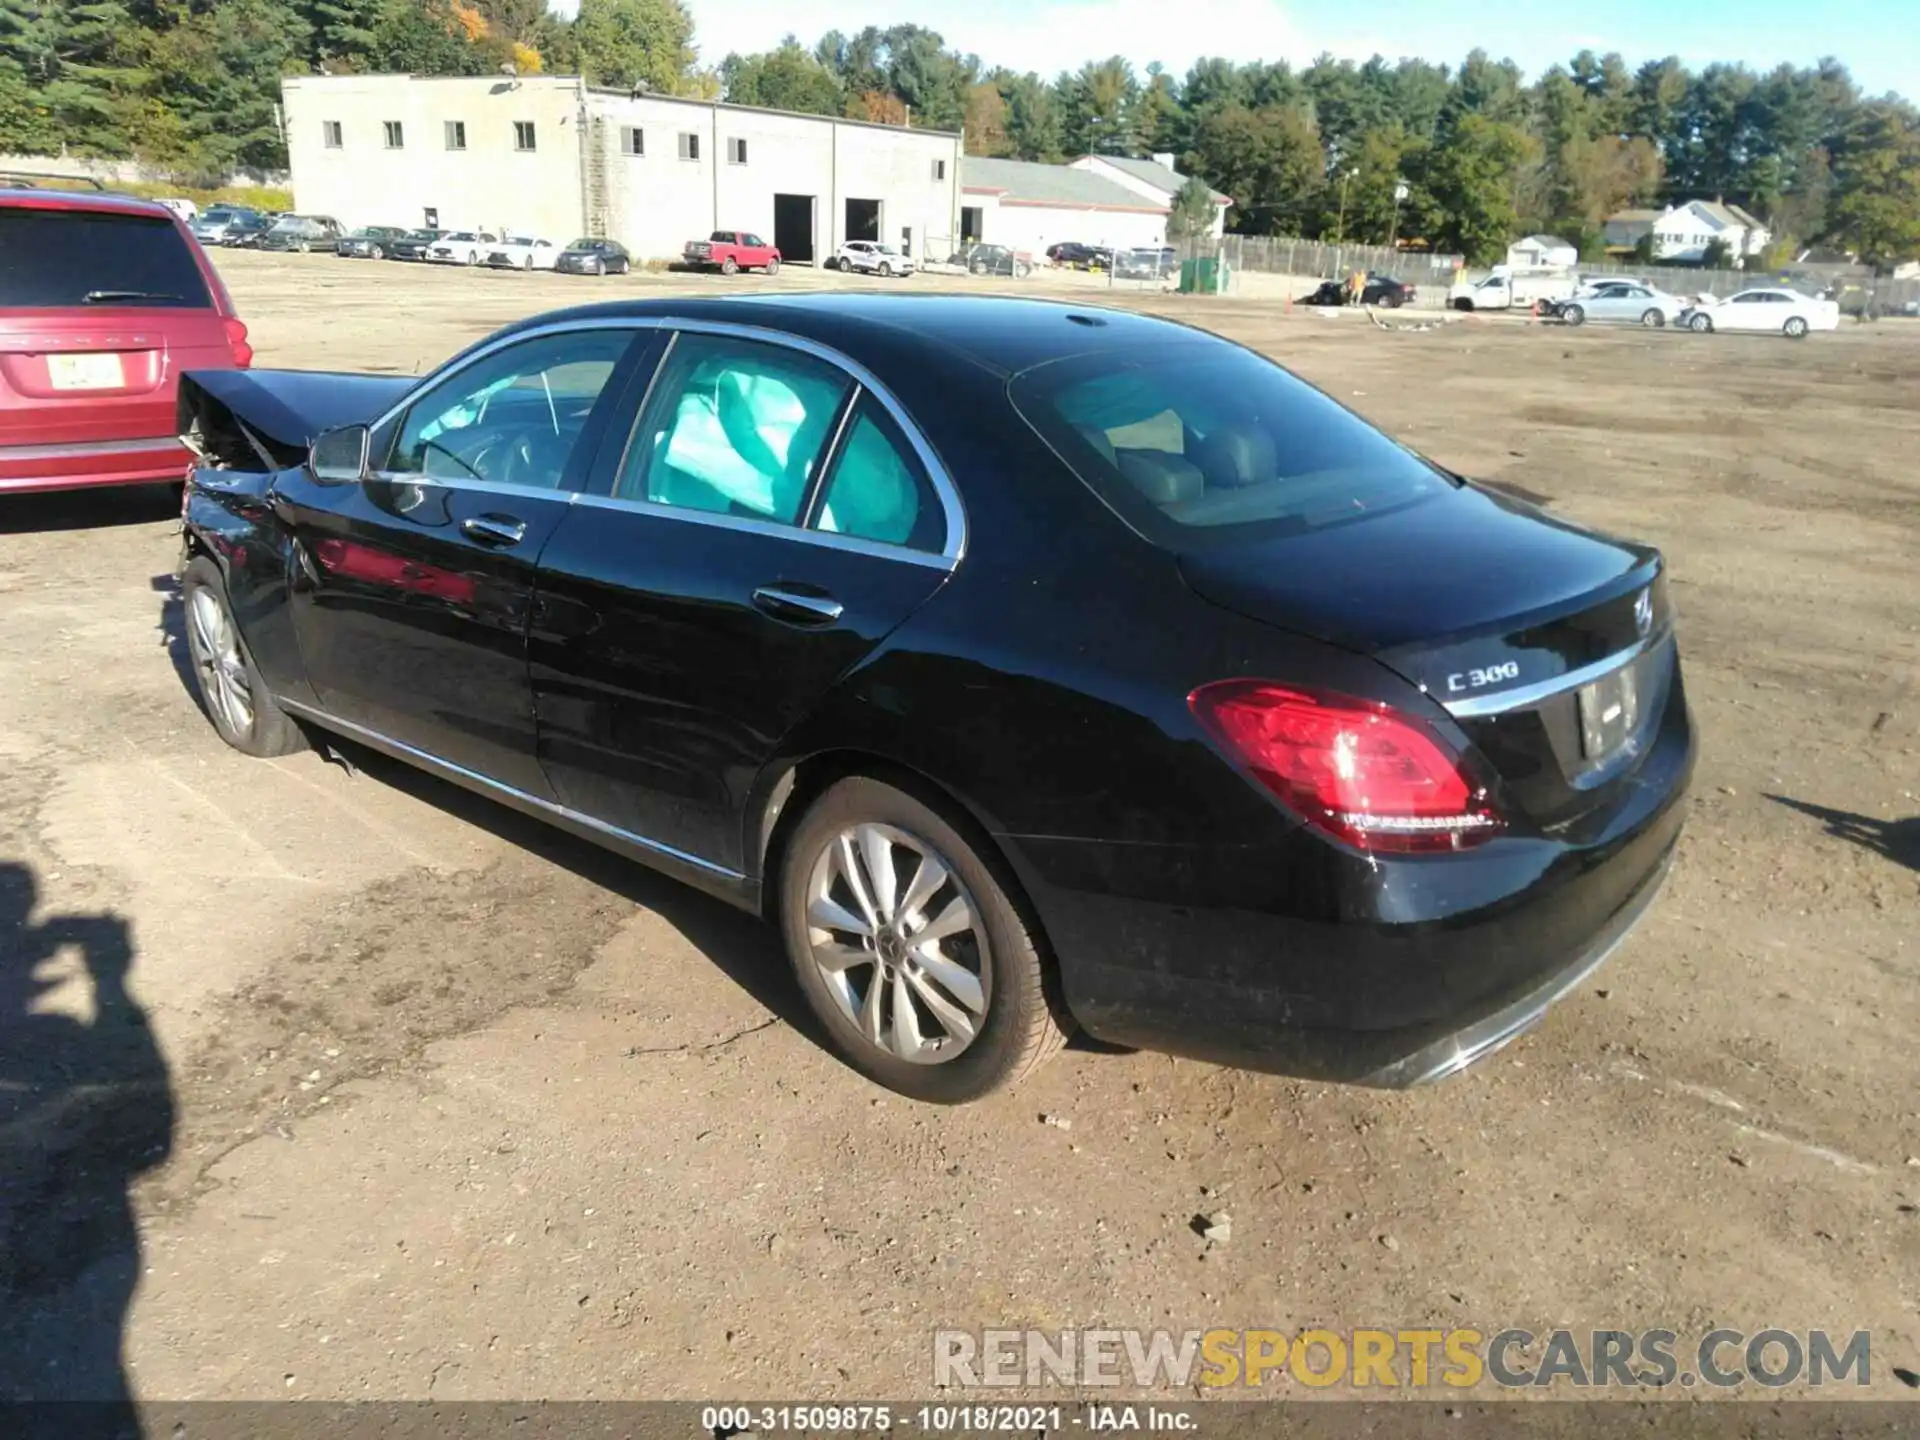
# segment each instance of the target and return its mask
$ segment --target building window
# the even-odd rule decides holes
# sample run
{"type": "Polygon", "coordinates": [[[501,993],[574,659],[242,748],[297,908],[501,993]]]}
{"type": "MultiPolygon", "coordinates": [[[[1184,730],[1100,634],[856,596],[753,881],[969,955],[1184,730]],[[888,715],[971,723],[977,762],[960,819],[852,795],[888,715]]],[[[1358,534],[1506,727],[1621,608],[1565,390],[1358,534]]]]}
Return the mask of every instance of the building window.
{"type": "Polygon", "coordinates": [[[698,161],[700,157],[700,138],[697,133],[683,132],[679,136],[679,157],[683,160],[698,161]]]}
{"type": "Polygon", "coordinates": [[[747,161],[747,141],[743,138],[730,137],[728,141],[728,162],[735,165],[745,165],[747,161]]]}
{"type": "Polygon", "coordinates": [[[467,142],[464,121],[448,121],[444,123],[445,147],[448,151],[464,151],[467,147],[467,142]]]}
{"type": "Polygon", "coordinates": [[[530,153],[536,149],[536,129],[535,122],[514,122],[515,150],[530,153]]]}
{"type": "Polygon", "coordinates": [[[623,126],[621,130],[621,152],[627,156],[641,157],[645,155],[644,131],[641,127],[623,126]]]}
{"type": "Polygon", "coordinates": [[[403,122],[393,121],[383,122],[385,145],[387,149],[399,149],[404,148],[403,122]]]}
{"type": "Polygon", "coordinates": [[[934,182],[944,182],[947,177],[947,161],[943,159],[935,159],[932,163],[932,171],[934,182]]]}
{"type": "Polygon", "coordinates": [[[342,123],[337,121],[323,121],[323,143],[326,149],[342,149],[343,141],[342,123]]]}

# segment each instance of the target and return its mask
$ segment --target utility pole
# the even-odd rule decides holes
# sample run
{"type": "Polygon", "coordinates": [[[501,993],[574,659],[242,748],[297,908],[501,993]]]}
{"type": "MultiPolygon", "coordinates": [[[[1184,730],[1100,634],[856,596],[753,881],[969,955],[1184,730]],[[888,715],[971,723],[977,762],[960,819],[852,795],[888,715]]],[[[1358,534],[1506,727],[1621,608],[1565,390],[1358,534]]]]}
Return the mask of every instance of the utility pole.
{"type": "Polygon", "coordinates": [[[1358,167],[1350,167],[1343,173],[1341,181],[1340,202],[1336,230],[1336,244],[1344,244],[1344,218],[1349,182],[1358,175],[1358,167]]]}
{"type": "Polygon", "coordinates": [[[1409,188],[1404,181],[1396,181],[1393,190],[1393,198],[1394,202],[1393,217],[1387,248],[1392,251],[1397,245],[1398,216],[1401,205],[1410,193],[1409,188]]]}

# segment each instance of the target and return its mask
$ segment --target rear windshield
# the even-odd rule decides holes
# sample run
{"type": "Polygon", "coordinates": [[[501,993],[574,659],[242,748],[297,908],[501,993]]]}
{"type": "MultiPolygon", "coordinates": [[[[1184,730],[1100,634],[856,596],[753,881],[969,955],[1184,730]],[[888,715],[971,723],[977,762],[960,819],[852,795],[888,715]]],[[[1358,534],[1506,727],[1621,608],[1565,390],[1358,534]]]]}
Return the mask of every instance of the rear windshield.
{"type": "Polygon", "coordinates": [[[1249,539],[1251,530],[1274,536],[1323,528],[1419,503],[1454,488],[1451,478],[1315,389],[1255,353],[1215,341],[1195,340],[1076,357],[1037,366],[1016,377],[1010,391],[1019,411],[1119,514],[1150,540],[1176,550],[1249,539]]]}
{"type": "Polygon", "coordinates": [[[188,245],[171,220],[154,217],[79,210],[0,209],[0,308],[35,309],[91,305],[111,305],[178,308],[210,308],[208,288],[188,245]]]}

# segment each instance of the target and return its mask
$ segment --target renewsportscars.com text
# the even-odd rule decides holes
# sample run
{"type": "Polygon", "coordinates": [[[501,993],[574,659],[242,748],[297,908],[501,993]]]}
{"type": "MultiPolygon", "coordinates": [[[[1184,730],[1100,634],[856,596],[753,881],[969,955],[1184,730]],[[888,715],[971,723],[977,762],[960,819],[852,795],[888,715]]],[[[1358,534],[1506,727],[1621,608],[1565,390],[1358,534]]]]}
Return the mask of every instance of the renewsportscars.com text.
{"type": "Polygon", "coordinates": [[[1468,1389],[1488,1385],[1503,1389],[1708,1387],[1870,1385],[1870,1334],[1768,1329],[1751,1333],[1719,1328],[1691,1340],[1672,1330],[1557,1329],[1543,1334],[1513,1327],[1492,1333],[1466,1328],[1264,1330],[1218,1328],[1209,1330],[940,1330],[934,1334],[933,1381],[941,1387],[1191,1387],[1254,1389],[1287,1381],[1312,1388],[1468,1389]]]}

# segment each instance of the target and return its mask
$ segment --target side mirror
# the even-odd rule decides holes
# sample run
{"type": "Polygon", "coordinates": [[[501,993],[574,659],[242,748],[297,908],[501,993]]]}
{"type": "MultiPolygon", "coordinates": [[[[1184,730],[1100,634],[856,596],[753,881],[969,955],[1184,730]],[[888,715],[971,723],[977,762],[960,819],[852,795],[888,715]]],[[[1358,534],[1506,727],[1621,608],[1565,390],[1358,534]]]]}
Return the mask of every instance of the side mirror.
{"type": "Polygon", "coordinates": [[[315,440],[309,455],[308,467],[313,479],[325,483],[358,483],[367,477],[370,429],[363,425],[352,425],[325,431],[315,440]]]}

